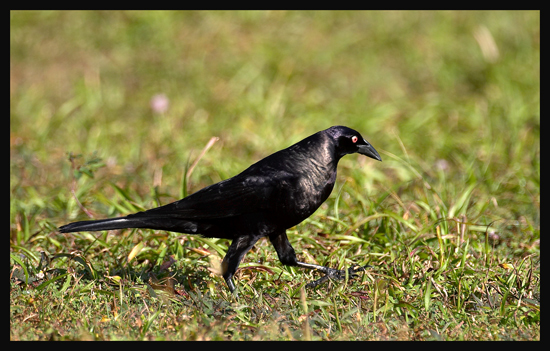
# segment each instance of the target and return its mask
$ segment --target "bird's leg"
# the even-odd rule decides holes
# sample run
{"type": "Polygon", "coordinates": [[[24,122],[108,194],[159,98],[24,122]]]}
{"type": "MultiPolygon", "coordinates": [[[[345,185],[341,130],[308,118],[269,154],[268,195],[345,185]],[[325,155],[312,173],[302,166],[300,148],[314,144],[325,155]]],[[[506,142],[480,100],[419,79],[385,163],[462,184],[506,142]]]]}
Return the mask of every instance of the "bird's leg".
{"type": "Polygon", "coordinates": [[[301,262],[297,261],[295,252],[288,239],[285,231],[276,235],[270,235],[269,238],[276,250],[280,261],[286,265],[302,267],[302,268],[318,270],[325,274],[323,277],[307,284],[306,287],[315,287],[330,279],[342,280],[346,278],[346,273],[350,279],[356,277],[358,272],[363,271],[370,266],[358,266],[358,265],[351,267],[347,270],[339,270],[323,266],[301,262]]]}
{"type": "Polygon", "coordinates": [[[241,236],[234,239],[227,252],[222,262],[222,274],[224,278],[231,293],[235,292],[236,288],[232,279],[241,261],[244,256],[252,247],[257,241],[260,237],[244,235],[246,236],[241,236]]]}
{"type": "Polygon", "coordinates": [[[271,242],[276,250],[279,259],[281,263],[285,265],[296,266],[299,264],[298,263],[295,252],[289,241],[285,231],[269,236],[271,242]]]}

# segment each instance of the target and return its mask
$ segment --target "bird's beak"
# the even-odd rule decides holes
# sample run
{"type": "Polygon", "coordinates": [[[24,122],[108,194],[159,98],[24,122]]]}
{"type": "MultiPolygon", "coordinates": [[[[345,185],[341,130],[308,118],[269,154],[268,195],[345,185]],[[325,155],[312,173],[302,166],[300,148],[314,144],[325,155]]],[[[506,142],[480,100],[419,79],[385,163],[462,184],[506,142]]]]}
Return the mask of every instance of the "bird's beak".
{"type": "Polygon", "coordinates": [[[373,146],[372,147],[367,141],[366,145],[357,145],[358,149],[358,151],[357,152],[361,154],[369,157],[379,161],[383,161],[382,160],[380,156],[373,146]]]}

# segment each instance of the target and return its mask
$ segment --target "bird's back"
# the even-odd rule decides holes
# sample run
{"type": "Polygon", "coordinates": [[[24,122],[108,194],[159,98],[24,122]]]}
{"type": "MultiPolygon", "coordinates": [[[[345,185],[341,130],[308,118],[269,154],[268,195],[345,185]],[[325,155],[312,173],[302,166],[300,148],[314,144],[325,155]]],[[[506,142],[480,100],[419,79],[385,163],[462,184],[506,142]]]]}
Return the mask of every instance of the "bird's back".
{"type": "Polygon", "coordinates": [[[127,217],[137,217],[162,218],[174,221],[186,221],[194,223],[192,232],[217,237],[227,237],[231,233],[223,234],[217,231],[227,231],[244,230],[242,222],[258,223],[253,229],[264,226],[278,230],[287,229],[299,223],[311,215],[326,199],[332,191],[336,175],[336,165],[331,155],[332,149],[331,140],[323,133],[319,132],[285,149],[279,151],[259,161],[235,176],[202,189],[179,201],[127,217]]]}

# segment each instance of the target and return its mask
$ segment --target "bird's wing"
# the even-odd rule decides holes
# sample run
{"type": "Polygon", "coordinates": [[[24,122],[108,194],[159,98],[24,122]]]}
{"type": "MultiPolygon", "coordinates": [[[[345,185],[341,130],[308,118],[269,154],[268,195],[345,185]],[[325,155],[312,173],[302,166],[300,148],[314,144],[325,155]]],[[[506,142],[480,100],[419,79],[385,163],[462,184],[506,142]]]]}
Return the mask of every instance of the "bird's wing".
{"type": "Polygon", "coordinates": [[[280,191],[285,187],[285,183],[292,182],[293,177],[287,174],[280,174],[276,176],[243,176],[242,174],[237,176],[209,186],[198,191],[181,200],[156,208],[135,214],[139,216],[158,216],[183,219],[201,219],[224,218],[261,211],[277,210],[277,198],[280,198],[280,191]]]}

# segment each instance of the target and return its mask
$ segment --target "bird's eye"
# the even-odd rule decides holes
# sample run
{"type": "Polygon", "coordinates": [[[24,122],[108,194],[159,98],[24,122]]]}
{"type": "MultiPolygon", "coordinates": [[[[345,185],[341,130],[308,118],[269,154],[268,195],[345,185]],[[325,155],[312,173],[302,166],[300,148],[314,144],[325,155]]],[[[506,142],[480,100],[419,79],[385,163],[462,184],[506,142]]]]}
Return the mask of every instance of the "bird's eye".
{"type": "Polygon", "coordinates": [[[352,138],[351,139],[353,143],[356,143],[358,141],[358,137],[356,136],[352,136],[352,138]]]}

